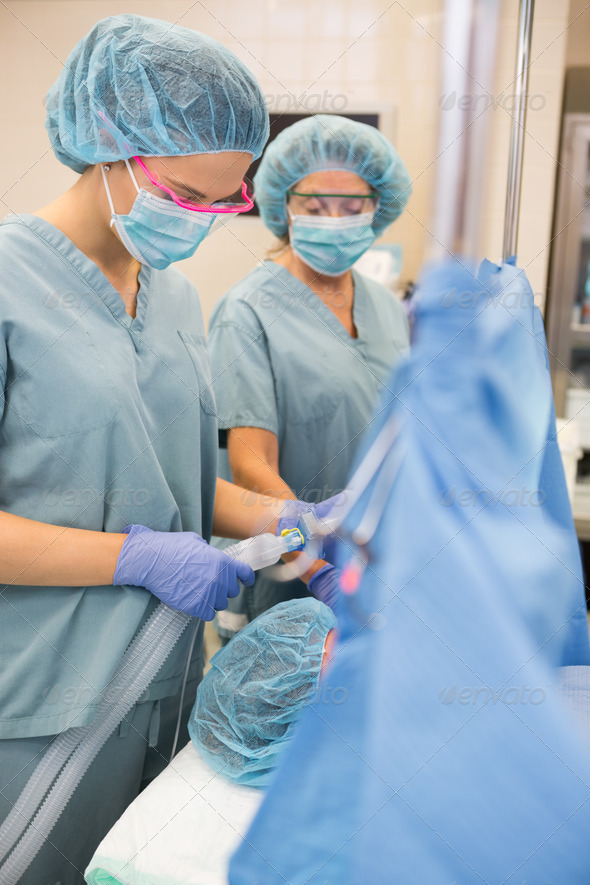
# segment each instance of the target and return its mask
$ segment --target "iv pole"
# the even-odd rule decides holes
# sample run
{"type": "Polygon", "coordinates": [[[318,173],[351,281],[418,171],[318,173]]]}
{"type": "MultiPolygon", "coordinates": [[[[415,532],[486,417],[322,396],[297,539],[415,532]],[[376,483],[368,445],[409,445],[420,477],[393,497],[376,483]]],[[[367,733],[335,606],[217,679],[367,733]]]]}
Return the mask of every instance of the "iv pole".
{"type": "Polygon", "coordinates": [[[526,125],[527,96],[529,72],[529,61],[531,45],[534,8],[534,0],[520,0],[518,41],[516,61],[515,91],[518,101],[512,125],[509,160],[502,259],[504,263],[509,258],[516,255],[517,247],[520,200],[521,193],[524,140],[526,125]]]}

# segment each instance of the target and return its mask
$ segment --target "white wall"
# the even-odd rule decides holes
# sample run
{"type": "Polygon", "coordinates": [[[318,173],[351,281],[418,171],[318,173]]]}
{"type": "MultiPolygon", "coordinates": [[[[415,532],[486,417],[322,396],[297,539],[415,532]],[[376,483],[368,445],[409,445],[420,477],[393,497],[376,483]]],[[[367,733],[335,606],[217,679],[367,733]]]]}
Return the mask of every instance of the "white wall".
{"type": "MultiPolygon", "coordinates": [[[[440,93],[439,70],[443,0],[408,0],[402,5],[385,0],[212,0],[196,4],[187,0],[5,0],[0,6],[0,98],[4,131],[0,144],[0,213],[32,211],[49,202],[74,181],[76,175],[53,159],[44,128],[43,96],[59,72],[72,46],[100,17],[127,11],[157,17],[205,32],[225,43],[247,63],[273,102],[291,92],[314,104],[323,93],[338,95],[338,110],[345,99],[350,110],[396,107],[394,141],[414,180],[414,192],[407,210],[385,237],[403,244],[405,256],[404,278],[416,278],[427,243],[434,178],[440,93]]],[[[529,93],[539,97],[528,115],[519,258],[541,299],[545,289],[550,236],[562,83],[570,18],[568,2],[537,0],[529,93]]],[[[198,286],[206,317],[218,297],[262,258],[273,240],[257,219],[235,218],[226,229],[213,235],[182,268],[198,286]]],[[[494,260],[500,256],[511,106],[509,98],[490,111],[490,148],[481,250],[494,260]]],[[[510,95],[513,78],[517,1],[503,0],[496,82],[496,94],[510,95]]]]}

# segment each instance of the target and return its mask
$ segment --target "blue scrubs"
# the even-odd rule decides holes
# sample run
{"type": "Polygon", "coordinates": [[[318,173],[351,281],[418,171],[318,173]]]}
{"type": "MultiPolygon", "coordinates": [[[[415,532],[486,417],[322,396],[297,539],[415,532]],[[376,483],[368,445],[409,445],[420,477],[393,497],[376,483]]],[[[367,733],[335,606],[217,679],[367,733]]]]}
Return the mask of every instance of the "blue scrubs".
{"type": "MultiPolygon", "coordinates": [[[[373,407],[379,396],[385,394],[391,368],[409,348],[408,322],[401,302],[388,290],[353,270],[354,289],[353,320],[359,337],[353,339],[329,307],[287,269],[273,261],[266,261],[231,289],[216,306],[210,321],[209,346],[220,428],[259,427],[276,434],[279,445],[279,474],[299,497],[314,503],[332,496],[345,486],[359,441],[373,417],[373,407]]],[[[284,599],[306,594],[306,587],[299,581],[281,585],[260,574],[253,589],[246,594],[245,605],[250,617],[284,599]]],[[[227,455],[221,453],[220,475],[231,480],[227,455]]]]}
{"type": "MultiPolygon", "coordinates": [[[[198,293],[184,276],[172,268],[161,271],[141,267],[136,318],[127,315],[123,300],[97,266],[52,224],[33,215],[9,216],[0,226],[0,390],[0,510],[56,525],[119,533],[128,523],[140,523],[161,531],[193,531],[210,538],[217,468],[217,422],[198,293]]],[[[10,784],[14,739],[34,739],[91,722],[97,701],[131,638],[158,602],[147,590],[129,587],[8,587],[0,588],[0,766],[10,784]]],[[[188,631],[141,700],[153,707],[152,738],[156,741],[158,709],[164,714],[181,684],[192,630],[188,631]]],[[[202,672],[201,630],[188,676],[193,684],[202,672]]]]}

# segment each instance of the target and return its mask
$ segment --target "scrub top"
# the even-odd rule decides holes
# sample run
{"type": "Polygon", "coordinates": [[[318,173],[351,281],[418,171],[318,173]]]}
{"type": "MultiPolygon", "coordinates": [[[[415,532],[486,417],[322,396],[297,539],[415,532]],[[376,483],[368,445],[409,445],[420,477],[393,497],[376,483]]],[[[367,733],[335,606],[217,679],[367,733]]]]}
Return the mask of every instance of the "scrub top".
{"type": "Polygon", "coordinates": [[[231,289],[216,306],[210,321],[209,346],[220,428],[248,426],[269,430],[279,438],[279,473],[298,496],[313,502],[326,499],[344,488],[360,437],[371,418],[374,404],[385,387],[392,366],[409,348],[408,322],[402,304],[390,291],[353,270],[354,288],[353,320],[359,337],[353,339],[327,305],[282,265],[267,260],[231,289]]]}
{"type": "MultiPolygon", "coordinates": [[[[209,347],[220,429],[248,426],[269,430],[279,438],[279,474],[299,498],[314,503],[332,496],[345,487],[359,442],[372,419],[375,402],[385,393],[392,366],[409,348],[408,320],[401,302],[389,290],[353,270],[354,290],[353,319],[359,337],[353,339],[329,307],[304,284],[280,264],[267,260],[232,288],[217,305],[210,320],[209,347]]],[[[232,479],[226,454],[220,460],[220,472],[225,478],[232,479]]],[[[255,580],[258,594],[262,584],[277,588],[263,573],[255,580]]],[[[280,599],[271,591],[269,602],[280,599]]]]}
{"type": "MultiPolygon", "coordinates": [[[[0,510],[52,524],[117,533],[130,523],[139,523],[160,531],[193,531],[210,538],[217,468],[217,423],[199,299],[194,286],[173,267],[162,271],[141,267],[136,318],[127,315],[122,298],[95,264],[56,227],[37,216],[10,216],[0,224],[0,390],[0,510]]],[[[0,586],[0,739],[51,734],[90,722],[98,699],[133,635],[159,601],[148,590],[131,587],[34,587],[0,586]]],[[[156,700],[176,694],[182,681],[191,631],[187,631],[141,701],[156,700]]],[[[188,678],[196,677],[201,653],[195,653],[188,678]]]]}

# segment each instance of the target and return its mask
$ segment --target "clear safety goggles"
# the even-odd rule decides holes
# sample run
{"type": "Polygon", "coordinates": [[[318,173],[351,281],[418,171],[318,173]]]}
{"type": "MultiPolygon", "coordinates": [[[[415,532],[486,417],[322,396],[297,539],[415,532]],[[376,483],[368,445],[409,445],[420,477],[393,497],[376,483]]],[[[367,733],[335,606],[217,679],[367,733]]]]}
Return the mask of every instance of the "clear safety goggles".
{"type": "Polygon", "coordinates": [[[237,213],[246,212],[253,208],[254,202],[254,195],[252,182],[248,178],[244,177],[239,191],[227,197],[209,204],[205,203],[199,198],[195,197],[194,200],[188,197],[179,195],[167,186],[160,182],[156,174],[149,171],[145,164],[139,157],[135,155],[134,159],[148,178],[152,185],[143,185],[145,190],[153,193],[161,199],[169,199],[182,208],[197,212],[220,213],[237,213]]]}
{"type": "Polygon", "coordinates": [[[287,190],[289,212],[293,215],[312,216],[334,216],[343,217],[375,212],[378,206],[378,195],[374,193],[343,194],[335,193],[306,193],[287,190]]]}

